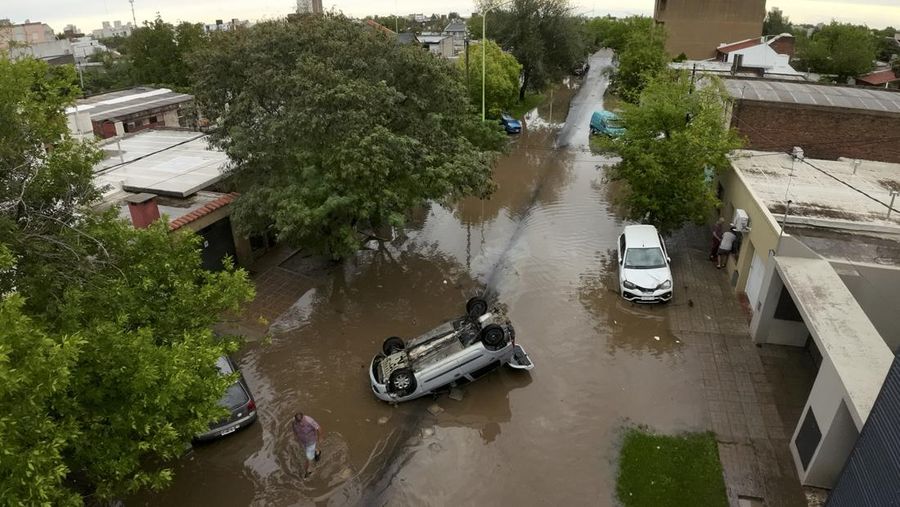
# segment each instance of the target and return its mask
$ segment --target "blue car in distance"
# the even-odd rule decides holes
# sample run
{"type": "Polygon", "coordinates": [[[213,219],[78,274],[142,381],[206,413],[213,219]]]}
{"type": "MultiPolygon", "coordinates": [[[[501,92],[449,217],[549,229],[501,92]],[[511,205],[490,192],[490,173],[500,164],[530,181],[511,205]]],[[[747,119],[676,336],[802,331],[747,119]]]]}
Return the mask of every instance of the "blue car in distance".
{"type": "Polygon", "coordinates": [[[521,132],[522,128],[520,121],[511,116],[509,113],[503,112],[500,116],[500,123],[505,129],[508,134],[517,134],[521,132]]]}
{"type": "Polygon", "coordinates": [[[626,129],[623,126],[620,117],[614,113],[609,111],[602,110],[593,112],[590,123],[590,128],[591,134],[599,134],[608,136],[614,138],[620,137],[624,134],[626,129]]]}

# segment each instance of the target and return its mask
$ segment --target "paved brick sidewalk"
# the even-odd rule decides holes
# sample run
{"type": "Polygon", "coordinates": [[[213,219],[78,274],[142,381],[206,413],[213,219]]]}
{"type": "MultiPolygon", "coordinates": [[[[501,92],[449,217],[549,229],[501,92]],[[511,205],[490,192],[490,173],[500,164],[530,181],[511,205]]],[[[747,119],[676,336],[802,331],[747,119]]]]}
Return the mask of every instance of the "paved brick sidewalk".
{"type": "Polygon", "coordinates": [[[758,500],[756,505],[781,506],[806,506],[788,446],[790,437],[814,375],[812,362],[802,349],[764,345],[759,348],[752,343],[748,330],[749,317],[731,288],[726,275],[707,260],[709,241],[703,228],[688,228],[678,233],[670,240],[669,249],[673,256],[673,276],[676,283],[676,299],[668,309],[672,331],[700,358],[703,391],[713,431],[716,435],[730,503],[737,507],[739,497],[758,500]]]}

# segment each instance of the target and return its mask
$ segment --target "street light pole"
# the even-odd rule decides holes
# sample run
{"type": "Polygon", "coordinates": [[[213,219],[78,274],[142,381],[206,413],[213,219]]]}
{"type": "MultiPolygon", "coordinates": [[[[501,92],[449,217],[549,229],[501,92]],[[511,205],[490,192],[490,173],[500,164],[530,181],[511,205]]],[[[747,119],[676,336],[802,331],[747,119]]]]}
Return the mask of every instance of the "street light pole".
{"type": "Polygon", "coordinates": [[[486,16],[488,9],[484,7],[482,15],[482,38],[481,42],[482,48],[482,119],[483,123],[486,119],[485,108],[485,93],[486,71],[486,16]]]}

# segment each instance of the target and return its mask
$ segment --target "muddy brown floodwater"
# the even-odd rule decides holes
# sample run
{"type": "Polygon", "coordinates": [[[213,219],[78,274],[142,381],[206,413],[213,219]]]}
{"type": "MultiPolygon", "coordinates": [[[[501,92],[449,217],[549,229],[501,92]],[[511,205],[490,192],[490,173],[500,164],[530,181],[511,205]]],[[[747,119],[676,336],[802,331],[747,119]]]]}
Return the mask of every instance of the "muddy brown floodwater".
{"type": "Polygon", "coordinates": [[[383,252],[368,251],[337,267],[317,266],[292,257],[256,276],[259,296],[249,314],[269,314],[273,339],[248,342],[238,360],[259,405],[259,421],[251,427],[214,443],[198,447],[175,466],[176,476],[170,489],[129,499],[128,504],[171,505],[384,505],[509,504],[606,505],[614,504],[616,457],[623,426],[643,423],[663,432],[707,428],[701,397],[686,386],[697,379],[677,340],[671,335],[664,310],[624,304],[616,295],[615,241],[624,224],[610,203],[614,191],[604,180],[604,168],[612,161],[588,152],[589,114],[602,105],[610,54],[598,52],[584,81],[569,80],[554,92],[552,116],[549,104],[526,116],[526,131],[512,140],[511,152],[498,162],[494,176],[499,189],[488,201],[469,199],[452,208],[428,207],[383,252]],[[486,287],[507,305],[520,342],[537,365],[529,374],[504,368],[464,388],[461,402],[442,395],[435,401],[445,410],[435,416],[426,410],[434,401],[428,398],[393,406],[375,399],[368,384],[367,365],[387,335],[412,337],[461,312],[466,298],[486,287]],[[301,461],[289,427],[290,416],[301,408],[324,426],[323,460],[308,480],[300,479],[301,461]]]}

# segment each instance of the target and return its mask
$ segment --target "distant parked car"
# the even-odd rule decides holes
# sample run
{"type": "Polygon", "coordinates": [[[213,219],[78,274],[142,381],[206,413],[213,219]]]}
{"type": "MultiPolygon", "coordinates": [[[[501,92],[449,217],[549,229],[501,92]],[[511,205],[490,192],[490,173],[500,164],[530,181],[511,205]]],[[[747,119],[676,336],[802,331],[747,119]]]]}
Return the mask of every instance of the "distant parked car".
{"type": "Polygon", "coordinates": [[[433,393],[444,387],[473,381],[503,365],[508,365],[514,369],[529,370],[533,368],[533,364],[524,349],[515,343],[515,332],[510,321],[497,306],[490,306],[484,299],[472,298],[467,302],[465,315],[445,323],[415,338],[405,341],[398,337],[390,337],[383,342],[382,350],[373,359],[369,369],[371,387],[376,397],[384,401],[397,402],[410,400],[433,393]]]}
{"type": "Polygon", "coordinates": [[[231,359],[226,356],[222,356],[217,361],[216,365],[222,375],[227,375],[238,373],[238,380],[229,386],[222,398],[219,400],[219,404],[231,411],[230,415],[218,421],[210,423],[209,431],[196,436],[194,440],[205,441],[216,439],[228,435],[253,423],[257,418],[256,403],[244,379],[231,359]]]}
{"type": "Polygon", "coordinates": [[[522,128],[521,122],[513,117],[508,113],[505,112],[500,114],[500,123],[505,129],[508,134],[517,134],[521,132],[522,128]]]}
{"type": "Polygon", "coordinates": [[[573,70],[573,74],[576,76],[581,76],[586,75],[590,67],[589,63],[585,60],[576,65],[576,66],[573,70]]]}
{"type": "Polygon", "coordinates": [[[663,240],[653,225],[632,225],[625,228],[618,241],[618,255],[620,292],[622,297],[629,301],[641,303],[669,302],[673,296],[673,281],[670,266],[670,260],[663,240]]]}
{"type": "Polygon", "coordinates": [[[591,134],[600,134],[615,138],[622,136],[626,130],[622,124],[620,117],[615,113],[609,111],[601,110],[593,113],[591,118],[590,125],[591,134]]]}

